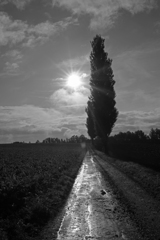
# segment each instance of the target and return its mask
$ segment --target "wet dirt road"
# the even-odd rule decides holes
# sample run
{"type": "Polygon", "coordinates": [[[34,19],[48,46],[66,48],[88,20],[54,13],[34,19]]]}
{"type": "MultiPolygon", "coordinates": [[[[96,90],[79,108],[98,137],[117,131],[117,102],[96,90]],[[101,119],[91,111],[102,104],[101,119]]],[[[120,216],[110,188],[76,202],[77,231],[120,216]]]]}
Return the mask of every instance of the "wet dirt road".
{"type": "Polygon", "coordinates": [[[132,223],[127,222],[122,218],[120,223],[115,217],[114,210],[117,204],[113,198],[110,186],[103,179],[103,177],[97,168],[92,155],[91,156],[88,151],[84,160],[78,175],[67,203],[65,207],[65,213],[61,223],[61,225],[57,234],[57,240],[99,240],[110,240],[117,239],[121,240],[128,239],[141,239],[136,232],[136,230],[132,228],[132,223]]]}

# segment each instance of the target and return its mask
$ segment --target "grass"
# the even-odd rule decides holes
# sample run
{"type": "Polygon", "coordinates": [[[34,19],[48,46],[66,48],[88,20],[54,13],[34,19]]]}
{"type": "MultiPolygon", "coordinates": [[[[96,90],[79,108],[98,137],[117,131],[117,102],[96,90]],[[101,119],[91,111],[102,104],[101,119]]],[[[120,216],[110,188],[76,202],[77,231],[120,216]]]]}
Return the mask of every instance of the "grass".
{"type": "Polygon", "coordinates": [[[101,152],[97,151],[100,156],[108,161],[117,168],[124,173],[130,178],[132,179],[139,185],[148,192],[151,196],[160,201],[160,148],[158,143],[154,143],[150,142],[146,143],[139,142],[117,141],[108,141],[109,157],[105,156],[105,154],[101,152]]]}

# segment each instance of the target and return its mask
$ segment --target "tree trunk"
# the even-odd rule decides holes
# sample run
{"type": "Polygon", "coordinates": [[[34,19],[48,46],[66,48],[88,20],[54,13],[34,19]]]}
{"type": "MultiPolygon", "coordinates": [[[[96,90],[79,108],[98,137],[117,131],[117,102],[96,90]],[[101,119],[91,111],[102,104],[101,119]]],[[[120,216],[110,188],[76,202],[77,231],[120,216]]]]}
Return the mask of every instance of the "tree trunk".
{"type": "Polygon", "coordinates": [[[107,156],[108,154],[108,146],[107,141],[108,143],[108,138],[104,138],[103,141],[104,148],[104,152],[107,156]]]}
{"type": "Polygon", "coordinates": [[[105,144],[104,151],[107,156],[108,154],[108,149],[107,144],[105,144]]]}
{"type": "Polygon", "coordinates": [[[91,140],[92,146],[94,146],[94,142],[92,137],[91,140]]]}

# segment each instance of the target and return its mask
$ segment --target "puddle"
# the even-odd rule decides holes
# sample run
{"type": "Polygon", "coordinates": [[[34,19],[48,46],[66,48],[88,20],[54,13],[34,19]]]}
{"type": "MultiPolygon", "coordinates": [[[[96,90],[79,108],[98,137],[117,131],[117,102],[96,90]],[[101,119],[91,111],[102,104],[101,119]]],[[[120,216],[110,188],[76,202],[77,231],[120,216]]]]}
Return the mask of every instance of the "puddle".
{"type": "Polygon", "coordinates": [[[112,196],[107,188],[102,185],[102,178],[101,174],[97,169],[92,156],[86,155],[82,166],[77,177],[71,193],[65,208],[66,212],[63,219],[59,230],[57,234],[57,240],[66,240],[99,239],[103,240],[110,239],[125,239],[123,238],[116,237],[117,233],[117,228],[116,224],[113,219],[114,219],[112,211],[107,211],[107,209],[112,209],[113,207],[112,196]]]}
{"type": "Polygon", "coordinates": [[[106,191],[102,189],[101,191],[101,195],[106,195],[106,191]]]}

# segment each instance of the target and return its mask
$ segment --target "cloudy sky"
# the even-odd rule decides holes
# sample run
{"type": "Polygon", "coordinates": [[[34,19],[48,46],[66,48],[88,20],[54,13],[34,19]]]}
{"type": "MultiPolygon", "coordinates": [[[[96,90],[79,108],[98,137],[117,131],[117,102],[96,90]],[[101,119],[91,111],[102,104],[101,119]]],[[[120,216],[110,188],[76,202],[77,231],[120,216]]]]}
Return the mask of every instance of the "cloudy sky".
{"type": "Polygon", "coordinates": [[[160,4],[158,0],[36,0],[0,0],[0,143],[16,141],[32,141],[41,140],[47,137],[54,137],[65,138],[73,135],[86,134],[85,121],[86,121],[85,108],[89,93],[89,78],[90,70],[89,55],[91,51],[90,42],[96,34],[101,34],[105,39],[106,50],[113,61],[112,65],[114,74],[117,106],[119,113],[119,117],[114,129],[113,133],[130,130],[131,131],[141,129],[147,132],[152,128],[160,127],[160,99],[159,95],[160,89],[160,4]],[[83,84],[75,91],[66,85],[66,78],[72,71],[78,71],[83,84]]]}

